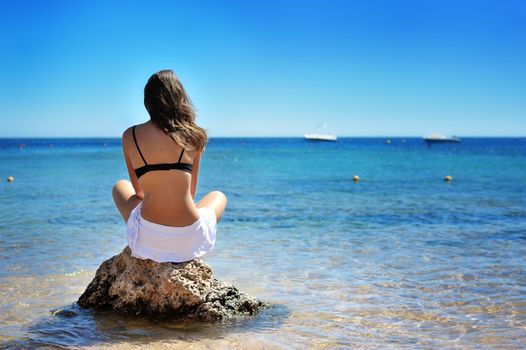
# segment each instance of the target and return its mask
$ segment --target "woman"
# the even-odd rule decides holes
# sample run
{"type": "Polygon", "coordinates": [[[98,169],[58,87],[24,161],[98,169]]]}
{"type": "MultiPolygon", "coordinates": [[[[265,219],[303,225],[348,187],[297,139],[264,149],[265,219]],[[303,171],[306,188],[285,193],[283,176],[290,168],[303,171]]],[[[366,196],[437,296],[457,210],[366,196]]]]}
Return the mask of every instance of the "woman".
{"type": "Polygon", "coordinates": [[[207,141],[206,131],[195,124],[195,110],[181,83],[172,70],[163,70],[151,76],[144,89],[144,102],[151,120],[128,129],[122,135],[123,152],[131,182],[126,180],[120,180],[113,186],[113,198],[120,213],[127,224],[127,237],[133,256],[144,259],[151,259],[158,262],[181,262],[204,257],[214,248],[216,234],[216,226],[224,211],[227,203],[226,195],[216,190],[206,195],[195,206],[194,202],[197,185],[200,158],[207,141]]]}

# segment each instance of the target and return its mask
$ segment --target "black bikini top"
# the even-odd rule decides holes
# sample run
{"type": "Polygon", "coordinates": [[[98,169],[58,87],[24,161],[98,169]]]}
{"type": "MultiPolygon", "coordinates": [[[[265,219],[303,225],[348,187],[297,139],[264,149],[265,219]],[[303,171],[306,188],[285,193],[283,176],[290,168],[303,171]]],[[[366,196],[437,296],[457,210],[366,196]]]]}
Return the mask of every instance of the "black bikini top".
{"type": "Polygon", "coordinates": [[[181,152],[177,163],[170,163],[148,164],[146,161],[138,145],[135,132],[135,126],[132,127],[133,138],[136,145],[138,151],[145,165],[135,169],[136,176],[139,178],[146,173],[150,171],[165,170],[173,170],[171,169],[181,170],[187,172],[191,174],[192,172],[192,164],[185,163],[181,163],[181,159],[184,152],[184,147],[181,152]]]}

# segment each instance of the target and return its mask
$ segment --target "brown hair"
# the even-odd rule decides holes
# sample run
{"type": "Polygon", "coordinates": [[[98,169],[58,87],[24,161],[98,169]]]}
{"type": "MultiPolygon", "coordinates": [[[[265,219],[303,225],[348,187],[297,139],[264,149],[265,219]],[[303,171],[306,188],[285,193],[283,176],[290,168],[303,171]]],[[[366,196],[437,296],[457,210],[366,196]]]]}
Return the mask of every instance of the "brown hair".
{"type": "Polygon", "coordinates": [[[153,123],[158,126],[177,143],[187,150],[194,149],[198,151],[202,151],[207,143],[207,135],[206,130],[195,124],[195,118],[196,114],[195,109],[183,86],[172,70],[162,70],[152,75],[149,79],[144,90],[144,103],[147,110],[153,123]]]}

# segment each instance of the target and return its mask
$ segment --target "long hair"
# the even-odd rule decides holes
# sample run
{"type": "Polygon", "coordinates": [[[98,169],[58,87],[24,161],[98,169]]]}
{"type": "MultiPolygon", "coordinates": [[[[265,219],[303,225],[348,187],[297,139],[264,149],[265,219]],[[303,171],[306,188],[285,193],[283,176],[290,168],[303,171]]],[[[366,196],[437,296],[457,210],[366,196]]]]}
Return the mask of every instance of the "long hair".
{"type": "Polygon", "coordinates": [[[207,135],[206,130],[195,124],[195,118],[196,114],[195,109],[183,86],[172,70],[162,70],[152,75],[149,79],[144,90],[144,103],[147,110],[153,123],[159,127],[176,142],[184,148],[184,149],[202,151],[207,143],[207,135]]]}

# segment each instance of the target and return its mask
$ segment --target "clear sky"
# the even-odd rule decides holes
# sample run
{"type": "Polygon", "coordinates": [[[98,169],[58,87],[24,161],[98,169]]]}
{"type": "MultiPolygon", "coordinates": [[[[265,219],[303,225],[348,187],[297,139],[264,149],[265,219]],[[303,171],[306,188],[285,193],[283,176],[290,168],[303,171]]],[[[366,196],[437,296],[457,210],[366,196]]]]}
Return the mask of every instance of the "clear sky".
{"type": "Polygon", "coordinates": [[[119,136],[126,127],[149,119],[142,102],[143,87],[151,73],[168,68],[177,72],[198,110],[198,123],[208,129],[211,136],[302,136],[320,122],[328,123],[330,130],[340,136],[420,136],[436,132],[464,136],[526,136],[526,0],[485,0],[344,1],[287,1],[283,0],[239,1],[0,1],[0,137],[64,137],[119,136]]]}

